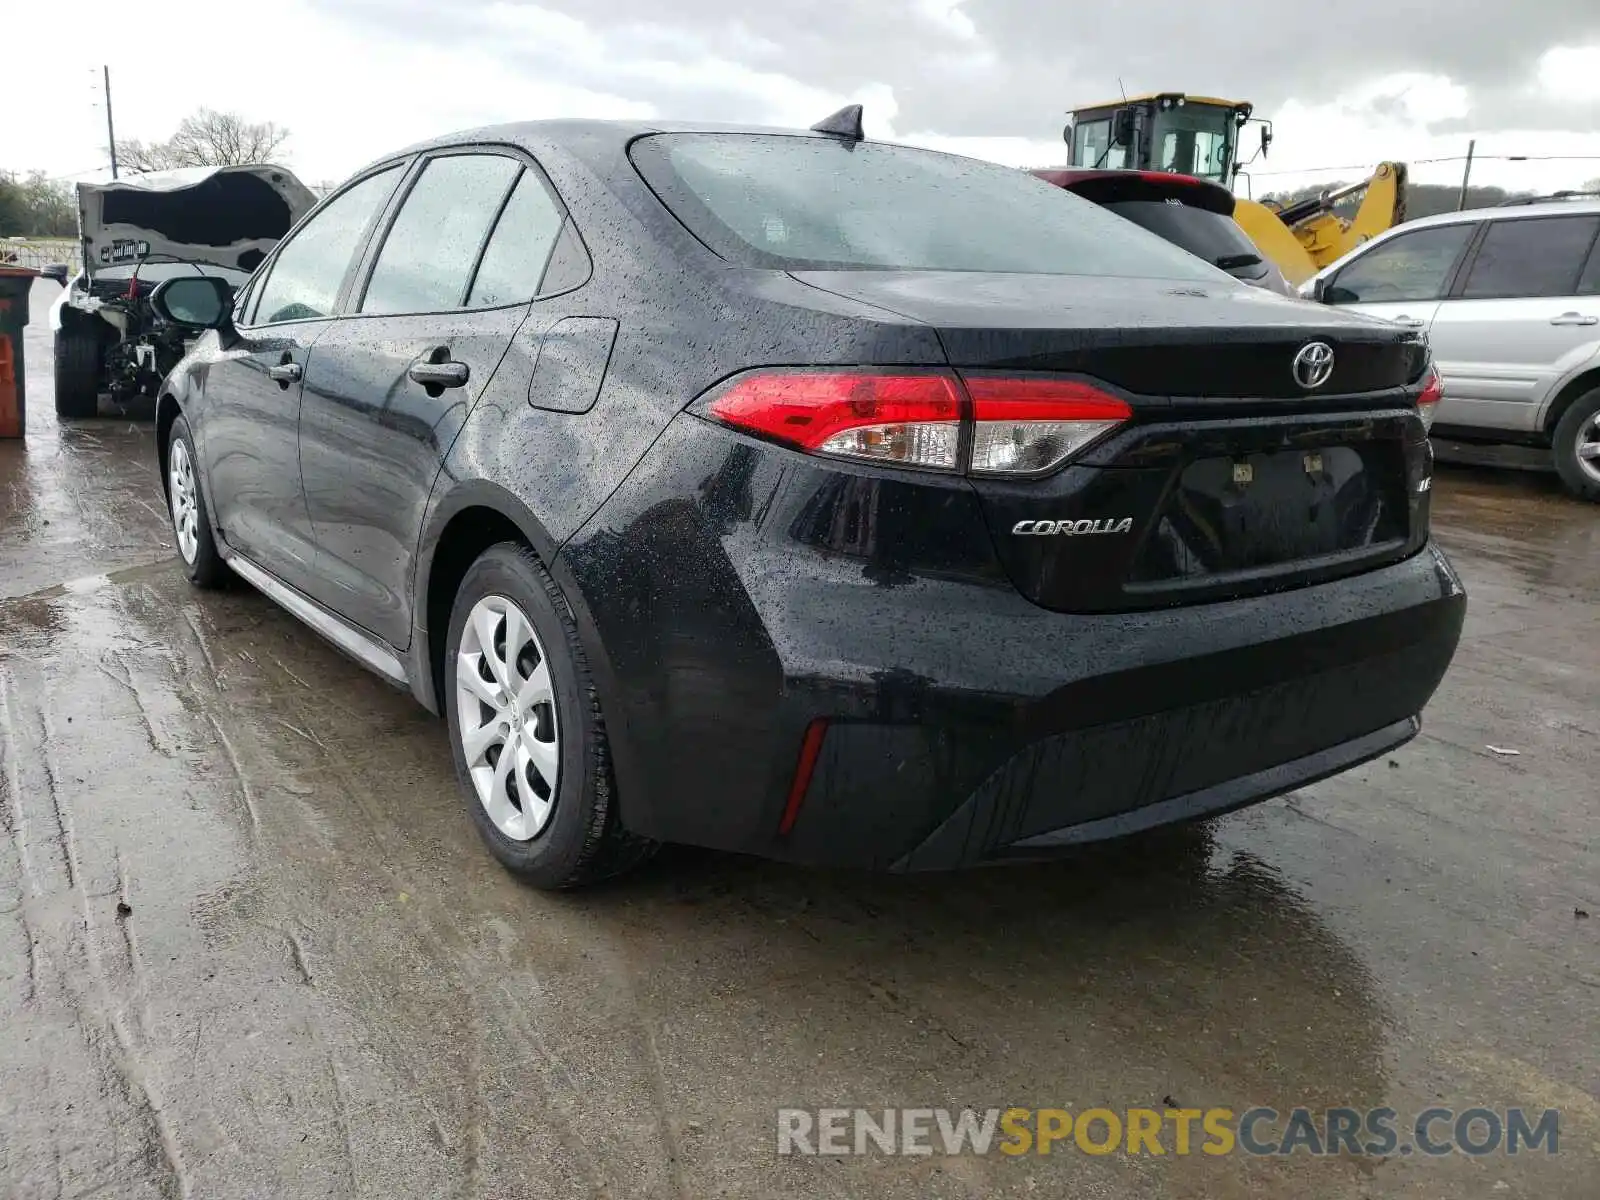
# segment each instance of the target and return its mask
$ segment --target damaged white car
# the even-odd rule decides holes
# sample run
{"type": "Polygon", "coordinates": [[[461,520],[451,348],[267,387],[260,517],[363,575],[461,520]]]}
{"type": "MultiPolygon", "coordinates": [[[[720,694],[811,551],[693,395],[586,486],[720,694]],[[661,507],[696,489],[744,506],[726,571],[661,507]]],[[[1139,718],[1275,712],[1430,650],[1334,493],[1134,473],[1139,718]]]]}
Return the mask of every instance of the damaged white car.
{"type": "Polygon", "coordinates": [[[193,274],[223,278],[235,287],[243,283],[276,243],[317,203],[314,194],[282,166],[258,165],[184,168],[77,184],[80,232],[85,268],[58,297],[49,313],[54,339],[56,410],[62,418],[93,417],[102,393],[121,402],[153,391],[184,353],[186,331],[157,318],[148,301],[157,284],[176,275],[193,274]]]}

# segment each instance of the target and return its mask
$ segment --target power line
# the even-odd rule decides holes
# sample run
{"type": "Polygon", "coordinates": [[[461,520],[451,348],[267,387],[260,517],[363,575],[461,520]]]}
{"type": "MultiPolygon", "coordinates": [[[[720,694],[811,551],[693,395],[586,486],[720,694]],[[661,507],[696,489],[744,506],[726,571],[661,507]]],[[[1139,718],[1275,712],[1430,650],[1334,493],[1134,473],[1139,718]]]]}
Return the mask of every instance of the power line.
{"type": "MultiPolygon", "coordinates": [[[[1515,162],[1526,161],[1600,161],[1600,155],[1505,155],[1475,154],[1474,161],[1494,160],[1515,162]]],[[[1366,172],[1372,170],[1373,162],[1358,164],[1300,168],[1289,170],[1248,173],[1254,178],[1329,172],[1360,171],[1366,172]]],[[[1466,162],[1468,155],[1456,155],[1405,160],[1408,165],[1466,162]]]]}
{"type": "Polygon", "coordinates": [[[105,169],[103,165],[96,165],[85,169],[47,178],[45,182],[58,182],[74,180],[79,176],[100,172],[105,169]]]}

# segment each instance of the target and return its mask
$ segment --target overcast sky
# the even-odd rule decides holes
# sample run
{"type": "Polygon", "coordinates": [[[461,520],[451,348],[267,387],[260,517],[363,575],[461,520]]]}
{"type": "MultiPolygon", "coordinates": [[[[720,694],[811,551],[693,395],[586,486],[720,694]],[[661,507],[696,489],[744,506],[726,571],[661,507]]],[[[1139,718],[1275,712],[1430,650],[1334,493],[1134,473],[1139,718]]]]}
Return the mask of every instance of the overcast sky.
{"type": "Polygon", "coordinates": [[[1125,0],[1092,8],[1049,0],[608,0],[277,0],[271,5],[218,4],[215,0],[71,0],[69,5],[13,0],[5,19],[0,168],[64,176],[106,165],[98,63],[111,65],[118,135],[158,140],[201,104],[290,127],[287,163],[309,182],[333,181],[399,145],[450,130],[501,121],[563,116],[652,117],[806,126],[852,99],[866,104],[867,132],[1032,167],[1064,161],[1060,132],[1068,109],[1127,91],[1180,90],[1251,100],[1277,127],[1270,158],[1253,164],[1256,191],[1359,175],[1382,158],[1411,161],[1414,182],[1458,182],[1462,165],[1419,160],[1461,155],[1470,137],[1479,139],[1474,181],[1548,190],[1600,177],[1600,0],[1344,0],[1336,5],[1257,0],[1198,5],[1187,0],[1125,0]],[[1589,160],[1504,162],[1493,155],[1587,155],[1589,160]]]}

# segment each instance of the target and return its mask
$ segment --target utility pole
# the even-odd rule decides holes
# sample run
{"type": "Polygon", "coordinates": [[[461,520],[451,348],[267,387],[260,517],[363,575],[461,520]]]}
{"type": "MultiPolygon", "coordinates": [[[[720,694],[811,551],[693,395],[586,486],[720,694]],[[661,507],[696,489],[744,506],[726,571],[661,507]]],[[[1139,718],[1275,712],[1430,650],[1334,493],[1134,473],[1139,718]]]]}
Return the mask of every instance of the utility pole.
{"type": "Polygon", "coordinates": [[[118,167],[115,144],[111,89],[108,64],[103,69],[104,88],[111,173],[113,180],[118,179],[118,167]]]}
{"type": "Polygon", "coordinates": [[[1470,139],[1466,157],[1462,182],[1456,211],[1465,211],[1468,195],[1468,187],[1475,149],[1475,139],[1470,139]]]}

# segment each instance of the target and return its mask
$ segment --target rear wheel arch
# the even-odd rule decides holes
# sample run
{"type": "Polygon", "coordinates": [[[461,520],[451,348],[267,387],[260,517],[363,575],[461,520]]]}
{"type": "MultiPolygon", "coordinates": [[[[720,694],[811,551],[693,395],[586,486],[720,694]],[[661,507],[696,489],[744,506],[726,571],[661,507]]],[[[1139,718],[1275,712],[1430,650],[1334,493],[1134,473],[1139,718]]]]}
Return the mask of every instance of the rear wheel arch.
{"type": "Polygon", "coordinates": [[[517,541],[532,550],[546,570],[551,570],[558,547],[534,514],[510,492],[485,480],[461,484],[430,508],[419,544],[412,590],[412,656],[417,698],[435,713],[443,713],[441,685],[444,648],[450,612],[458,588],[472,562],[490,546],[503,541],[517,541]]]}
{"type": "Polygon", "coordinates": [[[639,797],[647,782],[638,771],[619,705],[613,699],[618,693],[611,663],[579,585],[559,557],[559,546],[528,507],[500,486],[483,481],[462,485],[435,506],[424,528],[413,586],[413,632],[408,656],[414,696],[437,716],[445,714],[446,654],[450,615],[457,592],[470,566],[490,546],[509,541],[527,546],[556,583],[572,615],[607,727],[622,814],[629,813],[629,797],[639,797]]]}
{"type": "Polygon", "coordinates": [[[1549,405],[1543,421],[1542,431],[1547,437],[1552,435],[1566,412],[1575,401],[1600,385],[1600,364],[1587,369],[1564,385],[1549,405]]]}

